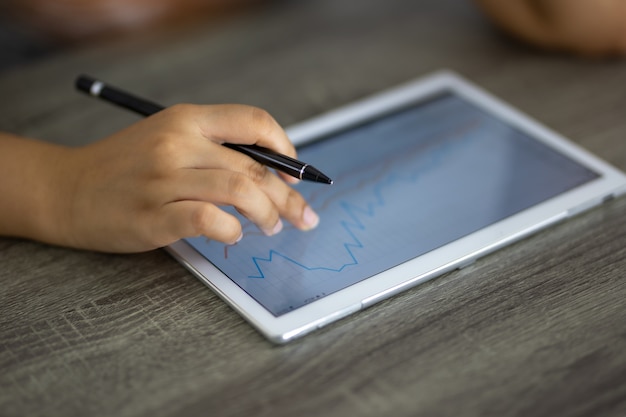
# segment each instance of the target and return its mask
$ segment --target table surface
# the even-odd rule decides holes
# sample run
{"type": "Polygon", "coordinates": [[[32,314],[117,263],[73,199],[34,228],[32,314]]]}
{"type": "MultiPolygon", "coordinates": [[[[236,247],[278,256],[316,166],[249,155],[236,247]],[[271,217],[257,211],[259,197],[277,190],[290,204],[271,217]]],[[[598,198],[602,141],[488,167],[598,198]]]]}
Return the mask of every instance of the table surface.
{"type": "MultiPolygon", "coordinates": [[[[626,199],[621,197],[497,252],[460,271],[451,272],[286,345],[273,346],[163,250],[131,255],[113,255],[66,249],[18,239],[0,238],[0,416],[95,416],[250,415],[267,416],[490,416],[622,416],[626,414],[626,199]]],[[[266,108],[285,126],[443,67],[459,73],[621,169],[626,171],[626,62],[622,60],[587,60],[565,55],[540,52],[504,37],[468,2],[449,0],[404,1],[400,0],[321,0],[312,2],[282,1],[226,20],[171,34],[73,50],[0,76],[0,129],[55,142],[77,145],[102,138],[138,119],[123,111],[89,101],[71,88],[76,73],[87,72],[166,104],[241,102],[266,108]]]]}

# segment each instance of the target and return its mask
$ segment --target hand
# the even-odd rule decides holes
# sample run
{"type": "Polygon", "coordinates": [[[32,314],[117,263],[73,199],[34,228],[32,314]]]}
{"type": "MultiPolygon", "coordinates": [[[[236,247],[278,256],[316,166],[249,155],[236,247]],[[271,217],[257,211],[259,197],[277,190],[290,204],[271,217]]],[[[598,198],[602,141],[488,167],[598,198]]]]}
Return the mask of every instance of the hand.
{"type": "Polygon", "coordinates": [[[219,206],[233,206],[268,235],[278,233],[282,227],[281,216],[300,229],[307,230],[316,226],[319,219],[299,193],[285,183],[298,181],[281,173],[282,180],[262,165],[241,153],[224,147],[220,143],[257,144],[295,158],[295,150],[282,129],[269,114],[258,108],[236,105],[201,106],[177,105],[149,117],[99,142],[81,148],[60,150],[41,167],[47,169],[48,191],[40,201],[47,209],[43,213],[48,224],[41,228],[45,232],[29,237],[71,247],[114,252],[137,252],[165,246],[183,237],[204,236],[227,243],[234,243],[241,238],[242,228],[236,217],[223,211],[219,206]]]}
{"type": "Polygon", "coordinates": [[[497,24],[515,36],[544,48],[564,50],[582,55],[593,56],[622,55],[626,54],[626,0],[475,0],[497,24]]]}

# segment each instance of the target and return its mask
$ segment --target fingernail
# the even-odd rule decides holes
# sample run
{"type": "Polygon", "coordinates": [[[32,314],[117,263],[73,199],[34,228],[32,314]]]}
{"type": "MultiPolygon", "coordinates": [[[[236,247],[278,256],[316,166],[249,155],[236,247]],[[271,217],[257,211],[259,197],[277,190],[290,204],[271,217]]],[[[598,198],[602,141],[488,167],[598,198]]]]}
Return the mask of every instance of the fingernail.
{"type": "Polygon", "coordinates": [[[302,219],[306,227],[305,231],[306,230],[309,230],[314,228],[318,225],[319,221],[319,216],[314,212],[310,206],[307,206],[304,210],[302,219]]]}
{"type": "Polygon", "coordinates": [[[281,219],[279,219],[277,223],[275,225],[271,230],[265,229],[263,231],[267,236],[271,236],[276,234],[280,232],[283,228],[283,223],[281,219]]]}
{"type": "Polygon", "coordinates": [[[233,245],[238,243],[238,242],[242,240],[243,236],[243,233],[240,233],[240,234],[236,240],[232,243],[233,245]]]}

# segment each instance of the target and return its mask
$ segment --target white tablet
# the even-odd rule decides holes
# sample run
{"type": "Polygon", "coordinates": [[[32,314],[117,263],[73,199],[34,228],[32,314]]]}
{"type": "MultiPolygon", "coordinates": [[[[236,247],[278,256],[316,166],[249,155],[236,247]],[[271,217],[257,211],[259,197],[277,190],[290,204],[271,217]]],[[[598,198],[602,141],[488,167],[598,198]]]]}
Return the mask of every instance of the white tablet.
{"type": "Polygon", "coordinates": [[[288,133],[298,148],[298,157],[329,175],[335,181],[333,186],[304,182],[296,186],[322,219],[317,229],[305,233],[288,226],[277,236],[267,237],[243,217],[244,238],[237,245],[227,245],[202,238],[184,239],[167,248],[184,265],[274,343],[286,342],[448,271],[465,266],[480,257],[546,227],[626,192],[626,175],[452,73],[442,72],[398,87],[289,128],[288,133]]]}

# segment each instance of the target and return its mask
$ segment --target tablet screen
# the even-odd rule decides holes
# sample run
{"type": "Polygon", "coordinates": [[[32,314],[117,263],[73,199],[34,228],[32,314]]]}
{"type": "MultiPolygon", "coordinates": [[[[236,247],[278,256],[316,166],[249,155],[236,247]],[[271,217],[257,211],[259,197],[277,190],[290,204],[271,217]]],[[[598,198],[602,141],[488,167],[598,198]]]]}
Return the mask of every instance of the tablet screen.
{"type": "Polygon", "coordinates": [[[234,282],[276,317],[282,315],[465,236],[599,177],[596,173],[494,117],[451,91],[319,139],[298,149],[298,157],[322,170],[335,181],[332,186],[304,182],[296,186],[321,218],[320,225],[314,230],[305,233],[287,225],[279,235],[267,237],[248,221],[234,212],[242,221],[245,237],[234,246],[200,238],[186,239],[190,244],[234,282]]]}

